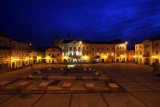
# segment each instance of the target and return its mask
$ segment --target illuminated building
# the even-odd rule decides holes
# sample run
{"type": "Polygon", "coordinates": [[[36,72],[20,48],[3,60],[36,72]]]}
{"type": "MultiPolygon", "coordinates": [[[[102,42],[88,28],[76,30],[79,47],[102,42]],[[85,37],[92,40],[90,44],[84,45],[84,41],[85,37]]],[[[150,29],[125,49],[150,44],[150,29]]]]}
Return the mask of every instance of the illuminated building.
{"type": "Polygon", "coordinates": [[[42,52],[35,51],[31,51],[29,54],[29,60],[30,64],[36,64],[44,62],[45,58],[45,54],[42,52]]]}
{"type": "Polygon", "coordinates": [[[4,37],[0,35],[0,71],[2,72],[7,71],[10,67],[11,63],[10,62],[11,58],[10,51],[11,53],[10,43],[10,39],[8,37],[4,37]]]}
{"type": "Polygon", "coordinates": [[[152,40],[146,40],[142,42],[143,43],[137,44],[135,46],[135,52],[134,59],[135,57],[135,62],[139,64],[151,64],[155,62],[158,62],[159,64],[160,56],[159,58],[160,54],[160,40],[150,41],[152,40]]]}
{"type": "Polygon", "coordinates": [[[135,54],[135,50],[128,50],[127,53],[127,61],[130,62],[134,62],[134,61],[135,57],[134,59],[135,54]]]}
{"type": "Polygon", "coordinates": [[[29,44],[13,40],[8,37],[5,36],[7,35],[0,35],[0,70],[3,71],[9,71],[7,70],[18,68],[29,65],[29,52],[30,48],[29,44]]]}
{"type": "Polygon", "coordinates": [[[152,53],[153,62],[155,62],[160,63],[160,40],[157,40],[153,41],[153,55],[152,53]]]}
{"type": "MultiPolygon", "coordinates": [[[[72,40],[69,38],[65,40],[56,40],[54,41],[56,42],[55,44],[57,47],[47,49],[45,53],[46,55],[46,63],[95,63],[102,62],[100,63],[115,62],[126,62],[127,60],[127,43],[123,42],[119,43],[99,42],[91,42],[87,40],[72,40]],[[57,46],[58,43],[59,45],[57,46]],[[59,43],[57,42],[59,41],[59,43]]],[[[58,38],[57,35],[56,38],[58,38]]]]}
{"type": "Polygon", "coordinates": [[[48,48],[45,53],[45,59],[46,63],[60,63],[61,61],[61,51],[59,47],[54,47],[52,48],[48,48]]]}
{"type": "Polygon", "coordinates": [[[12,40],[11,43],[11,68],[17,68],[29,65],[29,52],[30,48],[29,44],[25,43],[12,40]]]}

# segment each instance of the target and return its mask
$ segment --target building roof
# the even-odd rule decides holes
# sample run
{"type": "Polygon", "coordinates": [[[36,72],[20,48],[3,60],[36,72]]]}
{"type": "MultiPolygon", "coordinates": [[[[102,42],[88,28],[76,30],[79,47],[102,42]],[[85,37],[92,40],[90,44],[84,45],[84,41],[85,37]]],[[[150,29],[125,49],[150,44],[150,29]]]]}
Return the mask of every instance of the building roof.
{"type": "Polygon", "coordinates": [[[63,40],[62,43],[69,43],[75,41],[82,41],[84,43],[90,43],[90,41],[88,40],[63,40]]]}
{"type": "Polygon", "coordinates": [[[119,44],[124,43],[124,42],[120,40],[108,41],[106,42],[105,40],[104,42],[98,41],[99,42],[95,41],[83,40],[66,40],[68,39],[64,40],[63,39],[62,43],[70,43],[74,41],[82,41],[82,43],[86,43],[97,44],[119,44]]]}

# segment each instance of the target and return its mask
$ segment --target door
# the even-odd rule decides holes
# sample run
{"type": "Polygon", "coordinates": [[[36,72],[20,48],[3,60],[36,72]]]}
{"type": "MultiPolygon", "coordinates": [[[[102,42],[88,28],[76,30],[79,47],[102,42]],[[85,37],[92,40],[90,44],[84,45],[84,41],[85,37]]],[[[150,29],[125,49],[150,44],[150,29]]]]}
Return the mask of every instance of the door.
{"type": "Polygon", "coordinates": [[[12,62],[12,67],[14,70],[15,66],[15,62],[12,62]]]}
{"type": "Polygon", "coordinates": [[[104,59],[102,59],[102,63],[104,63],[104,59]]]}

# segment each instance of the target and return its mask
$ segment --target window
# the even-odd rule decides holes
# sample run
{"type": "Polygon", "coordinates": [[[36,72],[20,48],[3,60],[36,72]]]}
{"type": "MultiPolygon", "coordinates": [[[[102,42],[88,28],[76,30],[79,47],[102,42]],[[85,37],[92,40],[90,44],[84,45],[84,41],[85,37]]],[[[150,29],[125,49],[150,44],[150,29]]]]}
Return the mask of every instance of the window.
{"type": "Polygon", "coordinates": [[[85,48],[88,50],[88,47],[85,48]]]}
{"type": "Polygon", "coordinates": [[[108,48],[105,49],[108,50],[108,48]]]}
{"type": "Polygon", "coordinates": [[[157,48],[158,44],[158,43],[156,43],[155,45],[157,48]]]}
{"type": "Polygon", "coordinates": [[[142,55],[142,52],[140,50],[140,55],[142,55]]]}
{"type": "Polygon", "coordinates": [[[91,49],[94,50],[94,48],[91,49]]]}
{"type": "Polygon", "coordinates": [[[99,48],[96,49],[99,50],[99,48]]]}
{"type": "Polygon", "coordinates": [[[59,56],[59,53],[56,55],[59,56]]]}
{"type": "Polygon", "coordinates": [[[104,48],[101,49],[104,50],[104,48]]]}
{"type": "Polygon", "coordinates": [[[0,53],[0,58],[3,58],[3,53],[0,53]]]}
{"type": "Polygon", "coordinates": [[[156,55],[158,55],[158,51],[156,51],[156,55]]]}
{"type": "Polygon", "coordinates": [[[143,46],[146,48],[148,48],[150,46],[147,44],[143,46]]]}
{"type": "Polygon", "coordinates": [[[142,48],[140,45],[139,48],[142,48]]]}
{"type": "Polygon", "coordinates": [[[72,49],[72,47],[70,47],[70,52],[72,49]]]}

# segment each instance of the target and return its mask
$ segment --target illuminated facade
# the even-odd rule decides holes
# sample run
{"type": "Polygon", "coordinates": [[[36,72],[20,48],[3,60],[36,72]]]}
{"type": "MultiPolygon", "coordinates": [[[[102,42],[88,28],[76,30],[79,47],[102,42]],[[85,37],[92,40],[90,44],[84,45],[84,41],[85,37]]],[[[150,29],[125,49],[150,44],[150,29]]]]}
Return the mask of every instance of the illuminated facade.
{"type": "Polygon", "coordinates": [[[121,43],[117,44],[100,42],[92,42],[85,40],[82,41],[78,40],[73,40],[67,39],[69,40],[64,40],[60,42],[58,47],[56,48],[50,48],[46,50],[46,62],[49,63],[95,63],[102,62],[100,63],[115,62],[126,62],[127,60],[127,43],[121,43]]]}
{"type": "Polygon", "coordinates": [[[17,68],[29,65],[29,48],[30,50],[29,44],[21,42],[15,41],[11,41],[11,68],[17,68]]]}
{"type": "Polygon", "coordinates": [[[127,53],[127,61],[130,62],[134,62],[134,60],[135,50],[128,50],[127,53]]]}
{"type": "Polygon", "coordinates": [[[157,40],[153,41],[153,51],[152,55],[153,61],[154,62],[160,63],[160,40],[157,40]]]}
{"type": "Polygon", "coordinates": [[[45,53],[45,57],[46,55],[45,59],[46,63],[60,63],[61,61],[61,52],[60,48],[56,47],[52,48],[48,48],[45,53]]]}
{"type": "Polygon", "coordinates": [[[30,64],[36,64],[44,62],[45,56],[46,55],[42,52],[35,51],[31,51],[29,54],[29,60],[30,64]]]}
{"type": "Polygon", "coordinates": [[[17,68],[29,65],[29,52],[30,48],[29,44],[21,42],[15,41],[7,37],[3,36],[0,35],[0,70],[3,71],[8,71],[8,70],[17,68]]]}
{"type": "Polygon", "coordinates": [[[135,52],[134,59],[135,57],[135,62],[139,64],[151,64],[155,62],[158,62],[159,64],[160,56],[160,40],[153,41],[147,40],[143,41],[142,43],[138,44],[135,45],[135,52]]]}
{"type": "Polygon", "coordinates": [[[6,71],[10,68],[11,64],[10,62],[11,58],[11,54],[10,56],[11,51],[9,50],[11,50],[10,45],[10,39],[6,37],[0,36],[0,71],[3,71],[1,72],[6,71]]]}

